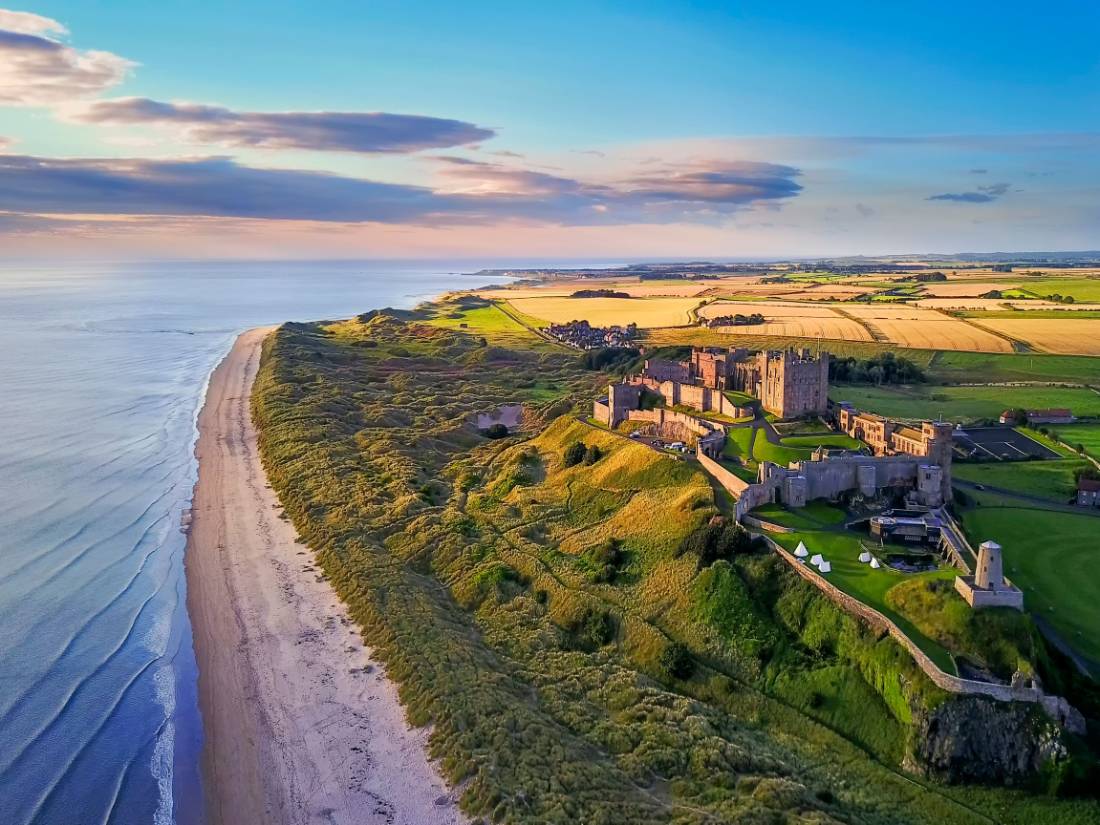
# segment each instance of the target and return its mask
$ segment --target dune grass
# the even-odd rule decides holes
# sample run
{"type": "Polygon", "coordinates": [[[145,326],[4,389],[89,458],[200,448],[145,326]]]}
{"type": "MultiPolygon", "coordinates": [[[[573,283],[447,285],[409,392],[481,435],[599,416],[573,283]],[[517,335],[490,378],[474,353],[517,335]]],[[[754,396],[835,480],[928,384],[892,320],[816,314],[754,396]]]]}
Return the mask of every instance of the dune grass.
{"type": "MultiPolygon", "coordinates": [[[[449,780],[463,783],[462,806],[469,814],[508,823],[706,823],[725,821],[981,822],[985,820],[954,799],[967,799],[969,791],[931,788],[884,766],[900,762],[913,710],[942,699],[905,653],[832,605],[770,553],[751,553],[701,567],[697,557],[679,552],[684,537],[717,515],[713,489],[692,463],[671,458],[575,418],[567,401],[540,398],[551,384],[569,397],[588,397],[606,377],[580,370],[576,354],[536,342],[519,345],[519,333],[489,312],[475,318],[477,329],[438,323],[439,315],[466,311],[450,304],[411,322],[381,314],[360,323],[285,325],[266,344],[252,404],[265,466],[288,514],[394,679],[414,725],[432,723],[430,746],[449,780]],[[479,435],[469,420],[476,412],[524,401],[526,432],[493,442],[479,435]],[[565,467],[565,449],[577,441],[601,450],[596,462],[565,467]],[[689,676],[672,675],[662,663],[672,646],[682,646],[694,670],[689,676]]],[[[1061,812],[1078,810],[1073,804],[1050,803],[1061,812]]]]}

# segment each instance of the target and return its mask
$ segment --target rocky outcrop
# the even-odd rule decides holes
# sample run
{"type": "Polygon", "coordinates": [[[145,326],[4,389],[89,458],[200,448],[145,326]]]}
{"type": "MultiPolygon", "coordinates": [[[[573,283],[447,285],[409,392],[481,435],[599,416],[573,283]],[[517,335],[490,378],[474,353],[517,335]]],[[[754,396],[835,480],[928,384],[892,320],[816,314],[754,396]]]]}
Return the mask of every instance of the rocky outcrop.
{"type": "Polygon", "coordinates": [[[932,779],[948,783],[969,782],[1014,785],[1026,784],[1048,769],[1069,758],[1062,728],[1035,704],[999,701],[979,696],[957,696],[930,710],[915,711],[907,768],[932,779]]]}

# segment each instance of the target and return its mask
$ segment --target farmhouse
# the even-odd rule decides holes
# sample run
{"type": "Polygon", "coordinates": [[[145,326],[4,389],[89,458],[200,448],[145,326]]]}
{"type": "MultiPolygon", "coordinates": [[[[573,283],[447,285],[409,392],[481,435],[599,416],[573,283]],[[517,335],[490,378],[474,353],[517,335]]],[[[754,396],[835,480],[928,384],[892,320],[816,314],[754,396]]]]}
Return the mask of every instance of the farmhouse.
{"type": "Polygon", "coordinates": [[[999,417],[999,423],[1012,425],[1025,424],[1035,425],[1040,424],[1067,424],[1075,422],[1076,418],[1070,409],[1062,408],[1055,409],[1023,410],[1004,410],[999,417]]]}
{"type": "Polygon", "coordinates": [[[1093,507],[1100,506],[1100,479],[1095,479],[1082,477],[1078,481],[1076,502],[1078,506],[1087,507],[1093,507]]]}

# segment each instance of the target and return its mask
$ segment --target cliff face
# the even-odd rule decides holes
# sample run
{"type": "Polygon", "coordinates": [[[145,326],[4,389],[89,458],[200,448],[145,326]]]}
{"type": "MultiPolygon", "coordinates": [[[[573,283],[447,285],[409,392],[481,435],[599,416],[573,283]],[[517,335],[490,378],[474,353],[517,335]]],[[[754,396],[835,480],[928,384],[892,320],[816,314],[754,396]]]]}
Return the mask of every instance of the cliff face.
{"type": "Polygon", "coordinates": [[[910,770],[942,782],[969,782],[1017,785],[1026,784],[1070,757],[1061,728],[1033,704],[1000,702],[975,696],[954,697],[930,711],[926,709],[915,710],[907,766],[910,770]]]}

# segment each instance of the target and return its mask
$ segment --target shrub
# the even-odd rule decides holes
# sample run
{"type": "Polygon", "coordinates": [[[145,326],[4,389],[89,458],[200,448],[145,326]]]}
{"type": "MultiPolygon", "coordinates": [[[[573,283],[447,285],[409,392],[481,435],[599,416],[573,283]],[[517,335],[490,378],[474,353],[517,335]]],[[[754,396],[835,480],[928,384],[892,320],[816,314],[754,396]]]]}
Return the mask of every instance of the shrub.
{"type": "Polygon", "coordinates": [[[728,559],[734,556],[754,552],[757,543],[747,531],[737,524],[723,521],[706,524],[686,536],[679,547],[678,555],[689,553],[697,556],[699,568],[705,567],[720,559],[728,559]]]}
{"type": "Polygon", "coordinates": [[[489,439],[498,439],[507,437],[509,433],[507,426],[501,423],[495,423],[486,429],[485,434],[489,439]]]}
{"type": "Polygon", "coordinates": [[[585,451],[583,462],[586,465],[591,465],[597,462],[602,456],[602,452],[597,445],[593,444],[588,446],[585,451]]]}
{"type": "Polygon", "coordinates": [[[695,663],[688,649],[682,644],[678,642],[672,642],[665,649],[660,657],[659,664],[665,675],[671,678],[679,680],[686,680],[693,675],[695,668],[695,663]]]}
{"type": "Polygon", "coordinates": [[[574,442],[565,449],[563,456],[565,467],[571,467],[580,464],[585,458],[587,451],[586,445],[582,442],[574,442]]]}

